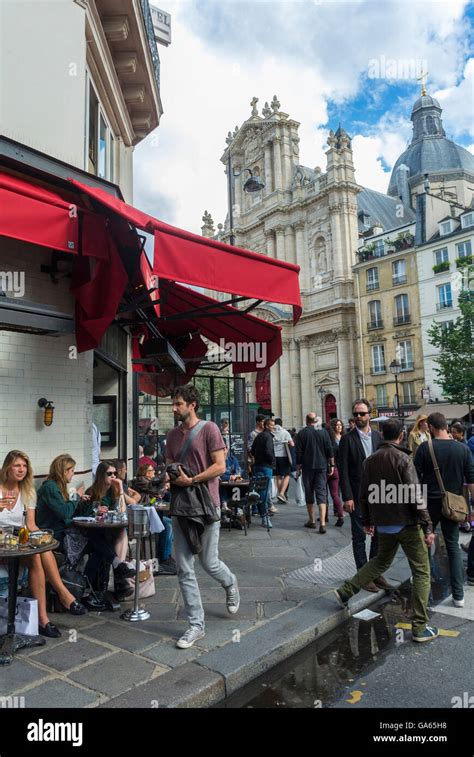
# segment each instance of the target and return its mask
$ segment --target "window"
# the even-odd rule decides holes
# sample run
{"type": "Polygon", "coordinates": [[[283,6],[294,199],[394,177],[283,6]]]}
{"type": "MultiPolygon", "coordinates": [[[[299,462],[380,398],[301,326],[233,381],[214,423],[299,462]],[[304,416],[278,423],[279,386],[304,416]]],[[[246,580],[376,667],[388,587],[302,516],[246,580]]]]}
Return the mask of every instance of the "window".
{"type": "Polygon", "coordinates": [[[441,310],[452,307],[452,297],[451,284],[447,283],[437,287],[437,310],[441,310]]]}
{"type": "Polygon", "coordinates": [[[387,404],[387,392],[386,385],[377,385],[376,388],[376,403],[377,407],[386,406],[387,404]]]}
{"type": "Polygon", "coordinates": [[[383,326],[382,316],[381,311],[381,301],[370,301],[369,304],[369,328],[377,328],[383,326]]]}
{"type": "Polygon", "coordinates": [[[402,382],[403,400],[403,404],[416,404],[416,399],[415,382],[402,382]]]}
{"type": "Polygon", "coordinates": [[[397,325],[410,322],[409,302],[407,294],[402,294],[394,297],[395,306],[395,310],[394,325],[397,325]]]}
{"type": "Polygon", "coordinates": [[[461,221],[462,228],[467,228],[473,226],[474,226],[474,212],[469,212],[471,213],[467,213],[462,216],[461,221]]]}
{"type": "Polygon", "coordinates": [[[461,259],[461,258],[468,257],[472,255],[472,247],[471,240],[467,240],[467,241],[459,243],[456,246],[457,257],[461,259]]]}
{"type": "Polygon", "coordinates": [[[441,235],[445,235],[450,233],[452,229],[452,222],[451,220],[447,220],[447,221],[440,223],[440,233],[441,235]]]}
{"type": "Polygon", "coordinates": [[[442,263],[449,262],[448,248],[446,247],[434,251],[434,257],[435,265],[438,265],[442,263]]]}
{"type": "Polygon", "coordinates": [[[367,291],[372,291],[378,289],[379,287],[378,268],[372,268],[367,270],[367,291]]]}
{"type": "Polygon", "coordinates": [[[372,371],[374,374],[385,373],[386,370],[385,365],[385,360],[384,345],[373,345],[372,348],[372,371]]]}
{"type": "Polygon", "coordinates": [[[382,257],[384,254],[384,244],[383,240],[376,240],[374,244],[374,253],[373,253],[375,257],[382,257]]]}
{"type": "Polygon", "coordinates": [[[413,370],[413,361],[412,344],[410,340],[406,340],[398,343],[396,351],[396,356],[401,365],[401,370],[413,370]]]}
{"type": "Polygon", "coordinates": [[[448,331],[453,327],[454,323],[454,321],[452,320],[449,320],[441,322],[441,328],[443,332],[444,333],[448,331]]]}
{"type": "Polygon", "coordinates": [[[392,284],[395,285],[405,283],[407,279],[406,274],[406,259],[402,259],[396,261],[392,263],[392,284]]]}
{"type": "Polygon", "coordinates": [[[114,152],[115,140],[90,78],[88,78],[88,96],[86,125],[87,123],[86,136],[87,153],[86,160],[86,170],[91,173],[106,179],[113,180],[114,176],[114,152]]]}

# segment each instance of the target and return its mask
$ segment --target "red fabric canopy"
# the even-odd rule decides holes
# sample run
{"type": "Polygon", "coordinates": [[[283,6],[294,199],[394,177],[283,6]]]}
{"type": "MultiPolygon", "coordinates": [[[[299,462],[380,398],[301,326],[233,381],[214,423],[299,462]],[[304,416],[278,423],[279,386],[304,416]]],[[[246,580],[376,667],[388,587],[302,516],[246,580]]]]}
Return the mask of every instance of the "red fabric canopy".
{"type": "Polygon", "coordinates": [[[154,233],[155,241],[153,270],[160,278],[189,284],[200,287],[265,301],[287,304],[293,306],[293,322],[297,322],[302,313],[298,276],[299,266],[273,259],[261,254],[217,242],[166,224],[140,211],[112,196],[103,190],[91,187],[71,179],[73,185],[141,229],[154,233]]]}
{"type": "Polygon", "coordinates": [[[18,239],[30,243],[74,254],[78,254],[78,216],[77,207],[66,201],[57,193],[4,172],[0,170],[0,235],[18,239]]]}

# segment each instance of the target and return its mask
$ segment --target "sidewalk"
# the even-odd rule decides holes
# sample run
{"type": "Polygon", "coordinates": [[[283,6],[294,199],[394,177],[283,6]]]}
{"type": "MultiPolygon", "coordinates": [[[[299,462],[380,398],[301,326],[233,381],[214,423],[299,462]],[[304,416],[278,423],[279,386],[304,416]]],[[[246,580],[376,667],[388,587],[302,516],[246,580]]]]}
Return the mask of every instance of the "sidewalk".
{"type": "MultiPolygon", "coordinates": [[[[116,613],[93,613],[77,617],[66,614],[50,616],[63,632],[61,639],[48,639],[45,647],[19,651],[12,665],[2,667],[0,678],[0,696],[24,696],[26,708],[75,707],[206,707],[214,704],[344,621],[348,615],[337,605],[332,589],[354,571],[350,546],[350,522],[348,517],[342,529],[334,527],[335,518],[331,516],[326,536],[304,528],[307,510],[292,503],[278,506],[279,513],[273,517],[274,527],[269,534],[255,518],[247,536],[242,531],[221,529],[221,557],[238,576],[241,598],[240,612],[232,617],[226,612],[224,591],[197,566],[197,570],[206,616],[206,636],[188,650],[176,650],[175,643],[187,626],[176,576],[162,576],[156,579],[156,595],[142,602],[152,614],[148,621],[126,624],[116,613]]],[[[409,578],[409,567],[401,552],[386,576],[394,584],[409,578]]],[[[383,595],[363,591],[351,601],[351,612],[367,606],[383,595]]],[[[122,611],[131,605],[123,602],[122,611]]]]}

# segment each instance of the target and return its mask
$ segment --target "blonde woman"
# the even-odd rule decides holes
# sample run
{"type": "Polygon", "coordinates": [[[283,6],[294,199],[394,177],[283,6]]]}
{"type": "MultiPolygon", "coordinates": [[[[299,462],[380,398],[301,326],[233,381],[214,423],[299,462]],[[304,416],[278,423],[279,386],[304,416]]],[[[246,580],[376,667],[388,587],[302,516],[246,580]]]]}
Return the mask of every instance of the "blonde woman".
{"type": "MultiPolygon", "coordinates": [[[[91,514],[93,506],[92,501],[89,497],[84,498],[84,490],[82,486],[76,491],[84,500],[80,505],[69,499],[68,487],[74,476],[76,463],[70,455],[64,454],[58,456],[52,461],[48,477],[38,491],[37,520],[42,528],[51,528],[64,549],[64,540],[66,531],[72,524],[74,516],[91,514]]],[[[113,549],[106,540],[103,532],[90,530],[87,535],[92,550],[85,569],[85,574],[91,582],[96,578],[98,568],[103,558],[113,565],[117,577],[127,577],[134,576],[134,571],[125,564],[122,557],[118,557],[113,549]]],[[[116,470],[113,466],[106,463],[99,463],[96,474],[96,480],[105,477],[109,480],[116,477],[116,470]]]]}
{"type": "Polygon", "coordinates": [[[408,446],[414,456],[419,446],[430,438],[427,421],[428,416],[420,414],[417,417],[415,425],[409,435],[408,442],[408,446]]]}
{"type": "MultiPolygon", "coordinates": [[[[26,513],[26,526],[31,531],[39,530],[35,520],[36,494],[33,482],[33,472],[29,457],[21,450],[12,450],[6,456],[0,471],[0,525],[7,526],[21,527],[26,513]]],[[[29,588],[33,597],[38,600],[39,629],[40,634],[54,638],[61,636],[59,629],[50,621],[46,611],[46,598],[45,587],[47,579],[56,592],[61,604],[73,614],[83,614],[87,610],[78,603],[62,582],[53,553],[51,551],[23,559],[24,564],[28,567],[29,579],[29,588]]]]}

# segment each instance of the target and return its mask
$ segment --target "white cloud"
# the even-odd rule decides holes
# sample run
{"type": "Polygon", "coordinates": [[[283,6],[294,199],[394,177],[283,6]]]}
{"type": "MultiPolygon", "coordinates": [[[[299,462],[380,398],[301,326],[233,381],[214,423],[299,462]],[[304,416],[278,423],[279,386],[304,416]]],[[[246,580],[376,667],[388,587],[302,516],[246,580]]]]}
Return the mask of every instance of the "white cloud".
{"type": "Polygon", "coordinates": [[[443,110],[442,116],[445,129],[448,134],[456,137],[468,134],[473,134],[473,128],[472,107],[474,92],[474,57],[467,61],[463,74],[463,77],[457,86],[453,86],[436,92],[432,95],[438,99],[443,110]]]}
{"type": "Polygon", "coordinates": [[[456,87],[463,70],[464,0],[449,2],[411,2],[408,10],[403,2],[372,3],[361,0],[356,3],[308,3],[180,2],[163,5],[172,15],[172,45],[160,51],[164,113],[159,130],[137,147],[135,161],[135,204],[165,221],[200,233],[201,217],[206,208],[217,223],[223,222],[227,211],[227,189],[224,167],[220,162],[227,132],[250,117],[250,99],[259,96],[258,110],[277,93],[282,110],[300,123],[300,163],[312,167],[319,165],[325,171],[328,127],[327,102],[340,103],[341,123],[352,135],[357,182],[386,192],[390,169],[411,136],[410,110],[418,90],[407,91],[406,100],[395,100],[386,114],[370,127],[363,121],[379,111],[381,94],[389,93],[394,82],[365,79],[370,58],[426,59],[429,71],[428,86],[443,88],[435,95],[442,101],[447,131],[454,133],[455,122],[467,123],[467,87],[472,81],[472,67],[465,68],[465,79],[456,87]],[[345,104],[357,96],[360,86],[373,88],[372,111],[358,114],[358,135],[344,116],[345,104]]]}

